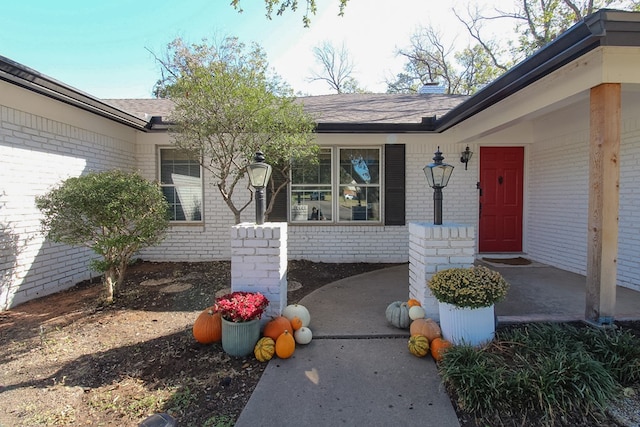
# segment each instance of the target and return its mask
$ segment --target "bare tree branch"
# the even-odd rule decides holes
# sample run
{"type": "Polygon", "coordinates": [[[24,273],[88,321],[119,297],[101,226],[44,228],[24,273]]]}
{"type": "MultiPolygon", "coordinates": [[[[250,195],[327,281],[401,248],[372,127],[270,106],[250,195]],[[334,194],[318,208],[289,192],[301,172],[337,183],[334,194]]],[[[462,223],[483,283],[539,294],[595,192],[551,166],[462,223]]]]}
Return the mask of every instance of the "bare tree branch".
{"type": "Polygon", "coordinates": [[[321,71],[312,71],[312,76],[308,81],[324,81],[337,93],[348,93],[360,91],[357,83],[352,76],[355,66],[344,44],[338,49],[328,41],[324,41],[320,45],[313,48],[313,52],[317,62],[321,65],[321,71]]]}

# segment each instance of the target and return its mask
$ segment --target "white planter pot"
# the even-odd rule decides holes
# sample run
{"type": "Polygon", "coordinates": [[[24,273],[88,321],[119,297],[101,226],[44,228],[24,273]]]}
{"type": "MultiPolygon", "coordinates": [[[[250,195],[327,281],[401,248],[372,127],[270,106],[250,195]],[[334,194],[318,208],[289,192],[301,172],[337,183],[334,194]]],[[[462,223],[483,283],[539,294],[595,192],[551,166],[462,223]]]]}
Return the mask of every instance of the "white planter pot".
{"type": "Polygon", "coordinates": [[[495,323],[494,306],[485,307],[473,309],[467,308],[461,308],[447,303],[439,302],[439,306],[440,324],[443,337],[447,340],[457,345],[465,344],[463,345],[480,346],[490,341],[494,338],[495,332],[495,323]]]}

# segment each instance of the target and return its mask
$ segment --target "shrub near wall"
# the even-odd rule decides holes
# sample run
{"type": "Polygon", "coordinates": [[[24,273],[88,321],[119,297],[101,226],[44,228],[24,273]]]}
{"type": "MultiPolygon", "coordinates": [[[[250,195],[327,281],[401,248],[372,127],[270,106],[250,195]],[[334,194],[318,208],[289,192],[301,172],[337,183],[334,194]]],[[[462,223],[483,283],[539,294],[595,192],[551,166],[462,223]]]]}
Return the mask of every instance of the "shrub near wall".
{"type": "Polygon", "coordinates": [[[66,179],[61,185],[42,196],[36,198],[36,204],[43,214],[42,225],[49,238],[56,242],[74,245],[86,246],[103,258],[91,261],[92,268],[105,273],[104,282],[107,292],[106,301],[112,303],[115,290],[122,284],[128,264],[135,253],[141,248],[159,243],[164,237],[164,233],[169,224],[168,205],[158,186],[148,181],[136,173],[130,173],[117,170],[90,173],[79,177],[66,179]]]}

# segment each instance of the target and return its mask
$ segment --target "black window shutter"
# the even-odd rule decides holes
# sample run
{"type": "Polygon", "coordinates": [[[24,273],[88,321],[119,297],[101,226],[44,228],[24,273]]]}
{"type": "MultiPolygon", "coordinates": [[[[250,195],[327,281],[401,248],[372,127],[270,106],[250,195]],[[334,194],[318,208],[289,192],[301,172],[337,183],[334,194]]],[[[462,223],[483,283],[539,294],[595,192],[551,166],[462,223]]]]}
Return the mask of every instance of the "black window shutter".
{"type": "MultiPolygon", "coordinates": [[[[285,186],[277,195],[273,208],[270,214],[268,215],[267,220],[271,222],[287,222],[288,192],[288,188],[285,186]]],[[[284,178],[280,176],[279,177],[274,174],[273,177],[276,187],[280,185],[284,180],[284,178]]],[[[267,203],[271,202],[272,194],[269,187],[266,193],[267,199],[267,203]]]]}
{"type": "Polygon", "coordinates": [[[406,168],[405,157],[405,144],[387,144],[385,147],[385,195],[384,199],[385,211],[385,225],[405,225],[406,221],[405,216],[405,203],[406,197],[405,172],[406,168]]]}

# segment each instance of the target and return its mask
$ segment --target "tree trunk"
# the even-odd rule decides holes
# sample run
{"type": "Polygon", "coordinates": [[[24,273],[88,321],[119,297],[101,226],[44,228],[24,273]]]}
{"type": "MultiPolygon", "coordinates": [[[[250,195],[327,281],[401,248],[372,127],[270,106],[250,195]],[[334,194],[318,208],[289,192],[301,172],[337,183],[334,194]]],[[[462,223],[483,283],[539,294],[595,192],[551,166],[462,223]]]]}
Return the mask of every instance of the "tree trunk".
{"type": "Polygon", "coordinates": [[[106,289],[107,294],[106,297],[106,302],[109,304],[113,303],[115,290],[117,281],[117,272],[115,267],[110,267],[105,273],[104,282],[106,289]]]}

